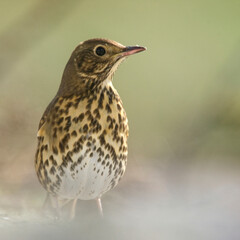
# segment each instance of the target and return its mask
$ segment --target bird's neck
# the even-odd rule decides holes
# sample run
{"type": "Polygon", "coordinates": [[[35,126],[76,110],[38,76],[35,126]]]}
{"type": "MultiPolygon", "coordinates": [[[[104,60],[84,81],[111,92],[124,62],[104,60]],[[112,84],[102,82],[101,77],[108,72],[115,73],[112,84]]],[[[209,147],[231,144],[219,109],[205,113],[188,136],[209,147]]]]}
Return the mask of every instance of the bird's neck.
{"type": "Polygon", "coordinates": [[[92,90],[94,91],[90,93],[94,95],[96,94],[97,94],[97,95],[102,93],[105,92],[109,95],[114,96],[118,98],[119,96],[118,92],[117,91],[114,87],[112,81],[112,79],[111,78],[107,78],[107,79],[103,81],[100,85],[96,87],[96,89],[92,90]]]}
{"type": "Polygon", "coordinates": [[[70,96],[75,95],[86,97],[90,95],[98,93],[102,91],[103,89],[108,90],[112,89],[113,91],[117,93],[112,84],[112,79],[113,75],[109,75],[105,80],[101,79],[95,79],[94,76],[86,76],[74,75],[73,73],[69,74],[68,69],[66,69],[63,74],[62,80],[58,90],[57,95],[59,97],[66,97],[70,96]]]}
{"type": "MultiPolygon", "coordinates": [[[[69,81],[64,81],[63,78],[58,91],[56,97],[69,97],[74,95],[75,96],[79,96],[83,97],[83,98],[101,94],[103,92],[105,92],[113,96],[119,96],[117,91],[114,87],[112,83],[112,76],[109,76],[109,77],[95,85],[92,89],[88,90],[84,89],[82,85],[77,84],[77,82],[74,78],[73,80],[69,79],[67,80],[69,81]]],[[[63,77],[64,79],[64,74],[63,77]]]]}

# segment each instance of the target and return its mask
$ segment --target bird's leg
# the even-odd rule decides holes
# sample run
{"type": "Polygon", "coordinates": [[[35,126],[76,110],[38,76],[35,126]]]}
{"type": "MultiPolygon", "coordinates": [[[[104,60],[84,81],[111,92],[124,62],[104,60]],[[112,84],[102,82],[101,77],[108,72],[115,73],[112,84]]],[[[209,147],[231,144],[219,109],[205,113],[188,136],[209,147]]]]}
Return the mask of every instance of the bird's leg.
{"type": "Polygon", "coordinates": [[[57,196],[54,196],[50,195],[50,197],[53,209],[57,210],[56,211],[56,217],[57,219],[61,219],[62,215],[61,213],[61,209],[59,203],[59,198],[58,200],[57,196]]]}
{"type": "Polygon", "coordinates": [[[59,200],[56,196],[56,216],[57,220],[63,219],[62,218],[62,211],[61,207],[59,203],[59,200]]]}
{"type": "Polygon", "coordinates": [[[71,209],[70,212],[70,220],[73,220],[75,217],[76,208],[77,200],[79,199],[75,198],[72,203],[71,209]]]}
{"type": "Polygon", "coordinates": [[[48,209],[49,205],[50,197],[49,198],[49,193],[47,193],[46,197],[42,206],[42,210],[45,211],[48,209]]]}
{"type": "Polygon", "coordinates": [[[40,215],[44,217],[48,216],[50,212],[51,203],[50,199],[51,201],[50,196],[48,192],[43,203],[40,211],[40,215]]]}
{"type": "Polygon", "coordinates": [[[97,200],[97,204],[99,211],[101,217],[103,217],[103,210],[101,202],[101,198],[100,197],[95,200],[97,200]]]}

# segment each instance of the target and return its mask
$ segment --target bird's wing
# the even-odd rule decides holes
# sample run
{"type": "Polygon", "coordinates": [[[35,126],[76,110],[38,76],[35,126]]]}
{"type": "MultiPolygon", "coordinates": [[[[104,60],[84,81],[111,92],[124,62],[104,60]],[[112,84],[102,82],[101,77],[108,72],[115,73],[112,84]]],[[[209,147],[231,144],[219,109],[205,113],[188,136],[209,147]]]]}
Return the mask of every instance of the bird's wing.
{"type": "Polygon", "coordinates": [[[49,114],[56,104],[58,100],[58,97],[57,96],[53,98],[53,99],[49,104],[44,112],[40,121],[39,124],[38,130],[40,130],[40,129],[45,123],[49,114]]]}

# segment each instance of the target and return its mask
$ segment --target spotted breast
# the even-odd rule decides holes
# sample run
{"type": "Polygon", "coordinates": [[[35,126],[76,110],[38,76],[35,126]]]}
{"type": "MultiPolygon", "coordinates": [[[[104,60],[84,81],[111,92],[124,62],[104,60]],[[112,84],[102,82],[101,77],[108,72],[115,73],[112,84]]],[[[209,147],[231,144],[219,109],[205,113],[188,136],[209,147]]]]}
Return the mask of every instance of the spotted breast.
{"type": "Polygon", "coordinates": [[[55,100],[49,112],[45,117],[46,119],[38,131],[39,146],[38,147],[36,168],[39,179],[42,184],[47,191],[66,199],[72,199],[77,198],[86,200],[96,198],[112,188],[116,185],[125,171],[127,160],[127,151],[128,121],[119,96],[117,92],[110,81],[105,85],[99,88],[96,93],[90,97],[82,97],[74,95],[67,98],[60,97],[55,100]]]}

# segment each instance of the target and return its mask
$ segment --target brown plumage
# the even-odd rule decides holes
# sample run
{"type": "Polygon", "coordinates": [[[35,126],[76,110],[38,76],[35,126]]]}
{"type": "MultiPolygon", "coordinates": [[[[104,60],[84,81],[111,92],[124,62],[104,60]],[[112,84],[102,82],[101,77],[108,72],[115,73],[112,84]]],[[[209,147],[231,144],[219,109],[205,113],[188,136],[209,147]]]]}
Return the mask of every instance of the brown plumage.
{"type": "Polygon", "coordinates": [[[116,186],[125,171],[127,162],[127,155],[128,121],[120,97],[112,84],[112,77],[118,66],[127,56],[145,50],[145,48],[137,46],[130,47],[126,47],[114,41],[103,39],[91,39],[79,44],[73,52],[65,68],[60,86],[58,92],[45,111],[40,121],[38,133],[38,144],[35,163],[36,172],[40,182],[50,195],[55,202],[55,207],[61,206],[60,202],[66,202],[70,200],[75,200],[73,205],[74,207],[77,199],[97,199],[101,211],[101,206],[100,197],[106,192],[116,186]]]}

